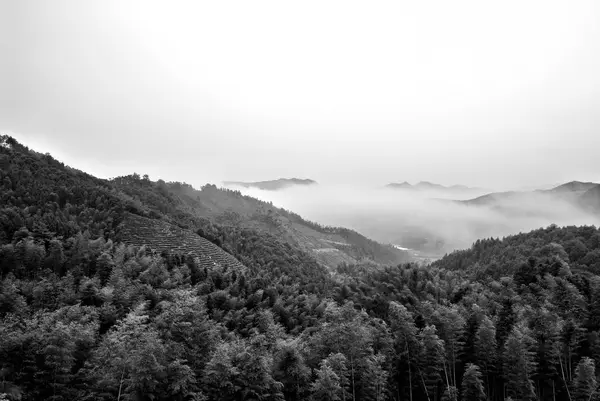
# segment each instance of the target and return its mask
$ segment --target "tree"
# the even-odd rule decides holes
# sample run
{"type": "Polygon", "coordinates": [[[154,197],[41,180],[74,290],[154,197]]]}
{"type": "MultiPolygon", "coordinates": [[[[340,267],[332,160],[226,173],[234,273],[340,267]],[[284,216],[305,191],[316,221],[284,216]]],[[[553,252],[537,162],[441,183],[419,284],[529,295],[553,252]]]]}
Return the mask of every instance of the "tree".
{"type": "Polygon", "coordinates": [[[169,345],[170,352],[187,361],[187,365],[199,376],[210,358],[210,354],[218,342],[218,335],[214,322],[209,320],[204,301],[195,295],[189,290],[176,290],[171,293],[172,301],[162,301],[158,306],[160,312],[154,320],[154,324],[165,344],[169,345]]]}
{"type": "Polygon", "coordinates": [[[101,285],[105,285],[109,278],[115,265],[113,261],[112,257],[109,252],[104,252],[96,259],[96,271],[99,277],[101,285]]]}
{"type": "Polygon", "coordinates": [[[321,326],[319,331],[313,338],[312,343],[315,350],[321,358],[332,353],[340,353],[345,356],[350,375],[350,384],[353,400],[357,399],[357,389],[361,388],[364,362],[367,357],[373,354],[373,336],[368,321],[368,316],[364,311],[360,312],[354,309],[353,303],[349,302],[340,307],[331,302],[327,306],[324,313],[325,322],[321,326]]]}
{"type": "Polygon", "coordinates": [[[577,401],[590,401],[596,394],[598,387],[597,380],[596,382],[595,365],[594,360],[588,357],[583,357],[577,365],[575,372],[574,387],[574,399],[577,401]]]}
{"type": "Polygon", "coordinates": [[[384,400],[386,396],[386,385],[388,377],[388,372],[383,368],[385,361],[385,357],[381,354],[377,354],[371,356],[366,359],[366,364],[365,368],[366,376],[364,381],[367,385],[366,391],[363,392],[364,396],[364,399],[368,400],[379,401],[384,400]]]}
{"type": "Polygon", "coordinates": [[[491,397],[491,382],[491,374],[496,366],[497,353],[496,330],[494,323],[486,316],[484,316],[477,331],[475,341],[475,352],[478,363],[482,368],[486,384],[487,384],[487,392],[491,397]]]}
{"type": "MultiPolygon", "coordinates": [[[[408,371],[409,389],[409,393],[410,401],[413,401],[413,386],[412,382],[413,376],[413,367],[420,352],[420,348],[417,339],[417,329],[411,314],[405,306],[392,301],[389,307],[389,315],[391,322],[392,332],[395,338],[396,349],[401,361],[406,357],[406,367],[408,371]]],[[[399,377],[404,376],[398,372],[399,377]]]]}
{"type": "Polygon", "coordinates": [[[24,370],[35,370],[30,384],[34,386],[28,390],[33,392],[37,398],[70,399],[74,397],[72,382],[75,377],[74,368],[81,353],[90,349],[95,342],[98,325],[98,317],[94,310],[76,305],[62,308],[52,312],[40,311],[36,313],[30,318],[25,320],[25,325],[23,329],[22,357],[24,361],[24,370]]]}
{"type": "Polygon", "coordinates": [[[240,339],[236,339],[231,342],[223,342],[217,346],[216,350],[205,368],[204,377],[207,394],[211,400],[235,401],[260,399],[283,400],[282,385],[271,376],[272,366],[269,359],[257,349],[253,347],[245,341],[240,339]]]}
{"type": "Polygon", "coordinates": [[[497,326],[498,327],[497,334],[497,343],[499,347],[503,347],[506,339],[511,332],[516,319],[513,308],[512,301],[508,298],[504,298],[502,302],[502,308],[499,314],[499,320],[497,326]]]}
{"type": "Polygon", "coordinates": [[[45,263],[46,263],[46,267],[50,269],[59,275],[63,275],[63,267],[66,260],[64,253],[62,242],[56,239],[52,239],[49,243],[48,250],[45,263]]]}
{"type": "Polygon", "coordinates": [[[273,378],[283,384],[283,392],[286,400],[299,400],[303,399],[308,382],[310,378],[310,370],[306,365],[304,358],[296,342],[286,342],[281,345],[274,356],[274,369],[273,378]]]}
{"type": "Polygon", "coordinates": [[[435,311],[434,315],[436,328],[439,336],[444,340],[446,352],[446,356],[448,367],[446,374],[447,386],[457,386],[456,379],[456,375],[457,353],[459,348],[461,336],[464,334],[466,322],[456,306],[450,307],[438,306],[435,311]]]}
{"type": "Polygon", "coordinates": [[[528,311],[528,316],[524,316],[530,323],[533,328],[531,333],[536,345],[535,347],[536,371],[535,379],[536,379],[540,393],[538,397],[542,398],[545,396],[543,383],[551,381],[552,385],[553,398],[556,391],[555,381],[560,377],[557,368],[561,363],[559,360],[561,347],[560,338],[563,322],[555,312],[551,312],[545,307],[540,308],[528,311]]]}
{"type": "Polygon", "coordinates": [[[347,366],[347,360],[345,356],[339,352],[335,354],[330,354],[327,358],[322,361],[323,362],[332,369],[334,373],[338,376],[339,381],[340,393],[340,400],[344,401],[351,398],[350,380],[349,376],[350,376],[347,366]]]}
{"type": "Polygon", "coordinates": [[[474,364],[468,364],[464,373],[462,383],[462,401],[484,401],[487,399],[485,393],[482,379],[482,375],[478,366],[474,364]]]}
{"type": "Polygon", "coordinates": [[[507,338],[503,354],[503,371],[506,382],[507,395],[516,399],[523,400],[532,400],[536,398],[532,377],[535,370],[535,364],[532,350],[534,341],[529,335],[528,331],[525,327],[519,326],[515,326],[507,338]]]}
{"type": "Polygon", "coordinates": [[[311,386],[311,390],[312,396],[315,401],[336,401],[341,400],[339,396],[341,389],[339,378],[330,366],[324,361],[323,361],[320,366],[319,370],[317,372],[317,378],[311,386]]]}
{"type": "Polygon", "coordinates": [[[438,389],[438,385],[441,380],[440,371],[443,369],[445,357],[444,343],[437,335],[435,326],[427,325],[419,334],[419,340],[421,344],[422,353],[419,356],[419,371],[426,395],[429,400],[437,398],[436,393],[438,389]]]}
{"type": "Polygon", "coordinates": [[[118,400],[144,396],[160,397],[169,394],[173,397],[180,396],[190,396],[194,394],[195,376],[183,361],[168,353],[168,349],[160,338],[157,331],[148,324],[148,316],[144,314],[144,306],[141,305],[131,312],[108,333],[95,352],[89,372],[89,377],[98,387],[98,391],[109,392],[118,400]]]}

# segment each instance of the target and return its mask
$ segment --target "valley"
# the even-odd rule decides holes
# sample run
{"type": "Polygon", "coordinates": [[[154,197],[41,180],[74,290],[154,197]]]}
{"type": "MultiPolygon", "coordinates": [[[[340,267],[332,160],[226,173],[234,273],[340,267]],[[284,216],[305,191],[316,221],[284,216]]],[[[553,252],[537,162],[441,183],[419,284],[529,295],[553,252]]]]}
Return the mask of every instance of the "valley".
{"type": "Polygon", "coordinates": [[[565,226],[571,225],[600,224],[600,201],[598,184],[572,182],[546,190],[486,193],[473,199],[471,189],[464,193],[459,185],[444,187],[437,184],[415,185],[408,189],[394,189],[363,186],[339,186],[322,184],[314,187],[298,187],[282,189],[278,191],[263,191],[256,189],[241,190],[243,194],[261,199],[287,209],[294,210],[310,219],[332,225],[348,227],[384,244],[401,244],[428,257],[437,258],[455,250],[466,248],[479,238],[502,237],[554,224],[565,226]],[[458,192],[448,189],[459,187],[458,192]]]}

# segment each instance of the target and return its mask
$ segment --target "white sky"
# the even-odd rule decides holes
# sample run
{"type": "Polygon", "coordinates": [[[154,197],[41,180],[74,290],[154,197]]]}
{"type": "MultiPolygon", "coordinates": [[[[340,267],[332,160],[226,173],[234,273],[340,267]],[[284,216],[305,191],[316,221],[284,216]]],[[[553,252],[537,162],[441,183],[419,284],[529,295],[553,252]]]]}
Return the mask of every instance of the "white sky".
{"type": "Polygon", "coordinates": [[[391,181],[426,181],[494,187],[510,187],[576,180],[600,180],[600,3],[595,0],[535,0],[310,1],[61,1],[0,0],[0,129],[39,151],[48,151],[69,164],[105,178],[135,172],[158,178],[190,182],[194,185],[225,180],[258,180],[293,176],[327,182],[381,185],[391,181]]]}

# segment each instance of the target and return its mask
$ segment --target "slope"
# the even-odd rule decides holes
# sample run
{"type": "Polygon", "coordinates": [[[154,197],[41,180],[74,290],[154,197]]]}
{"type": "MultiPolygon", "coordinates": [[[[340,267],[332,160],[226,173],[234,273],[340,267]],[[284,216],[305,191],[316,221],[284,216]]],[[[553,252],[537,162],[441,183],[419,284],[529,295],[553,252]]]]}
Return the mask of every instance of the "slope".
{"type": "Polygon", "coordinates": [[[561,227],[553,225],[548,227],[499,239],[492,238],[479,240],[474,243],[470,249],[452,252],[431,265],[435,267],[450,270],[465,270],[485,276],[499,277],[512,274],[531,257],[540,258],[558,258],[575,270],[587,271],[596,274],[600,274],[600,229],[593,226],[575,227],[577,226],[561,227]]]}
{"type": "Polygon", "coordinates": [[[546,198],[551,199],[564,200],[576,205],[580,203],[580,199],[585,193],[594,189],[600,187],[599,183],[572,181],[553,188],[545,190],[521,191],[496,192],[484,195],[473,199],[457,201],[464,204],[474,206],[496,206],[508,201],[513,202],[518,202],[535,197],[542,199],[546,198]]]}
{"type": "Polygon", "coordinates": [[[219,267],[225,270],[234,269],[241,271],[246,270],[243,265],[231,255],[216,245],[192,231],[180,228],[163,220],[151,219],[129,213],[126,214],[119,231],[119,239],[124,242],[138,247],[147,246],[152,250],[160,252],[170,252],[193,256],[199,268],[210,268],[219,267]]]}
{"type": "MultiPolygon", "coordinates": [[[[351,230],[324,227],[305,221],[301,217],[250,197],[245,197],[235,191],[217,189],[214,185],[206,185],[200,192],[185,184],[177,183],[153,182],[136,174],[111,180],[103,180],[67,166],[48,155],[33,151],[7,136],[2,136],[0,143],[0,184],[2,188],[0,195],[0,244],[9,243],[22,227],[37,236],[47,240],[56,236],[66,238],[87,232],[93,238],[117,239],[132,221],[127,216],[134,215],[161,222],[186,231],[187,238],[199,229],[215,225],[234,226],[256,231],[260,237],[270,233],[269,240],[281,239],[293,246],[292,252],[308,252],[329,268],[342,262],[352,263],[364,260],[373,260],[379,263],[398,263],[404,260],[406,254],[370,240],[351,230]]],[[[152,242],[160,228],[146,237],[123,236],[138,245],[144,242],[152,242]]],[[[165,250],[165,245],[175,250],[178,236],[174,235],[171,241],[160,245],[160,251],[165,250]]]]}
{"type": "Polygon", "coordinates": [[[188,184],[176,182],[167,183],[163,181],[153,182],[137,175],[114,178],[112,182],[119,190],[151,207],[154,213],[165,213],[173,217],[177,216],[176,222],[185,226],[201,224],[198,219],[206,218],[219,224],[226,226],[255,229],[275,236],[311,254],[321,263],[331,268],[340,263],[356,263],[360,261],[372,261],[383,264],[397,264],[411,259],[407,252],[396,249],[390,245],[383,245],[371,240],[352,230],[338,227],[326,227],[305,220],[295,213],[276,207],[269,203],[242,194],[238,191],[218,188],[214,185],[208,184],[197,190],[188,184]]]}
{"type": "Polygon", "coordinates": [[[44,155],[29,149],[6,135],[0,138],[0,205],[0,245],[18,242],[20,238],[31,236],[37,241],[47,243],[54,238],[61,240],[83,236],[115,241],[122,240],[128,244],[138,246],[147,245],[157,252],[192,253],[202,266],[219,266],[225,268],[242,269],[241,264],[231,255],[193,232],[173,225],[175,218],[154,210],[120,191],[110,183],[64,165],[47,154],[44,155]]]}

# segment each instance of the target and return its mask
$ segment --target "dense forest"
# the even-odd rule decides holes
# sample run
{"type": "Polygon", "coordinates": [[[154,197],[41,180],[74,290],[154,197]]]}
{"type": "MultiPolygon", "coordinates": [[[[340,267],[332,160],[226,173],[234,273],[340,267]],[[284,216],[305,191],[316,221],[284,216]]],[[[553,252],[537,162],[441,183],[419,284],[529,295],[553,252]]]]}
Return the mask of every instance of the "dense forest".
{"type": "Polygon", "coordinates": [[[382,264],[367,258],[356,264],[341,263],[334,269],[327,269],[310,254],[274,231],[232,224],[186,211],[186,204],[170,183],[154,183],[146,177],[132,176],[135,185],[97,179],[29,149],[7,136],[0,138],[0,399],[17,400],[407,400],[411,401],[532,400],[590,401],[598,398],[598,379],[595,364],[600,358],[600,231],[594,227],[550,227],[501,239],[478,240],[469,250],[454,252],[428,267],[410,263],[382,264]],[[168,221],[196,232],[239,260],[244,269],[200,266],[191,254],[160,252],[122,242],[121,232],[127,213],[168,221]]]}

